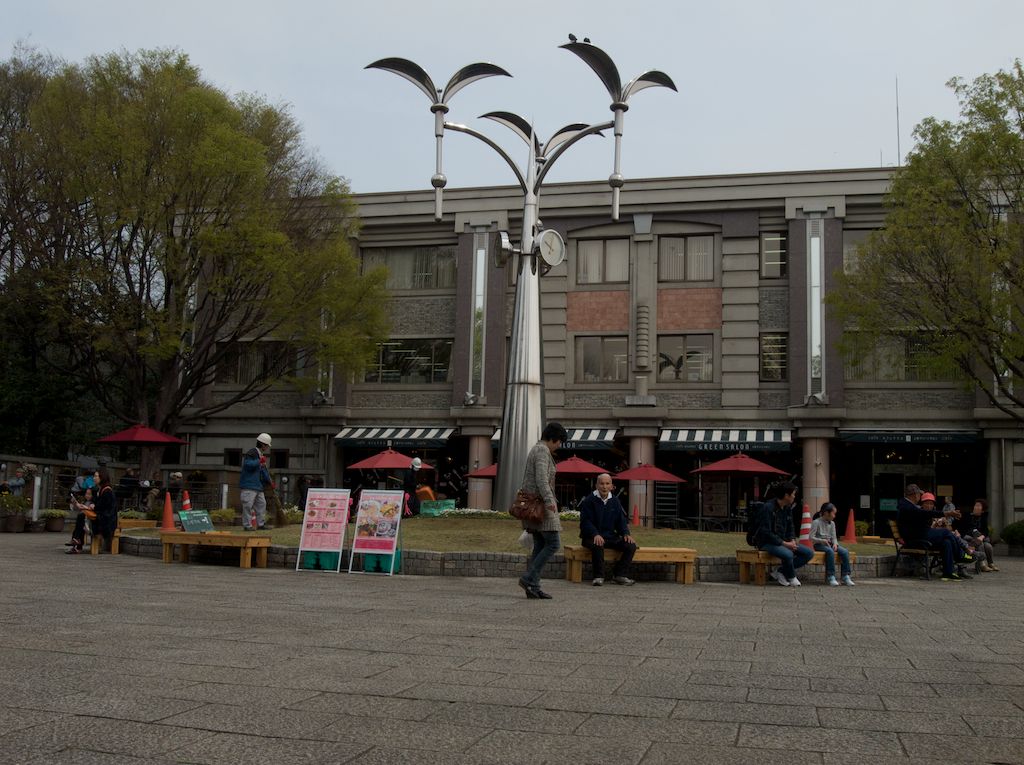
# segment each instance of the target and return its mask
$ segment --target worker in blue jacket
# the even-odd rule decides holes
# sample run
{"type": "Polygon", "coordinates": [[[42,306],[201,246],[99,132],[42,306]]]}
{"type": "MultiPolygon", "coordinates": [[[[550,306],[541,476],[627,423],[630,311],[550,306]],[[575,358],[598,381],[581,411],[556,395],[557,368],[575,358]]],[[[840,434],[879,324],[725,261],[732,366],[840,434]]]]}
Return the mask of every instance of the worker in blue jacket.
{"type": "Polygon", "coordinates": [[[248,450],[243,456],[239,485],[242,510],[242,524],[244,530],[265,529],[266,501],[264,493],[265,488],[273,484],[267,465],[272,440],[270,434],[260,433],[256,439],[256,446],[248,450]]]}
{"type": "Polygon", "coordinates": [[[590,550],[592,555],[593,586],[601,586],[604,582],[604,549],[618,550],[621,556],[614,564],[612,582],[622,585],[632,585],[635,581],[628,576],[637,546],[629,531],[626,514],[618,498],[612,495],[613,483],[609,474],[603,473],[597,477],[596,490],[583,499],[580,508],[580,533],[582,544],[590,550]]]}

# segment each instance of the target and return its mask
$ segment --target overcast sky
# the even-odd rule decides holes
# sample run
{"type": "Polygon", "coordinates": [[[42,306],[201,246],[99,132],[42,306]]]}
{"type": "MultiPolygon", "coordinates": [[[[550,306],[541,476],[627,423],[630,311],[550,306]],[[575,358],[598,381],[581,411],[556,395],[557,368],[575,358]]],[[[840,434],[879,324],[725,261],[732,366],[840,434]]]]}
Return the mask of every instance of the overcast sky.
{"type": "MultiPolygon", "coordinates": [[[[533,121],[542,140],[566,123],[609,120],[609,97],[599,80],[579,58],[559,48],[570,32],[590,39],[613,58],[624,82],[651,68],[671,75],[679,93],[656,87],[633,96],[626,116],[622,172],[628,178],[878,166],[897,164],[896,78],[899,82],[900,145],[904,154],[912,147],[912,129],[924,116],[956,117],[957,104],[945,81],[1008,68],[1023,53],[1024,3],[1019,0],[864,0],[842,4],[778,0],[719,0],[713,3],[684,0],[520,0],[516,4],[477,0],[289,0],[177,0],[173,3],[142,0],[0,0],[0,40],[5,58],[19,39],[70,61],[122,49],[173,47],[187,53],[211,83],[232,93],[253,92],[289,106],[331,171],[350,179],[354,192],[426,189],[434,169],[433,120],[425,95],[396,75],[363,67],[382,57],[404,57],[422,66],[440,88],[462,65],[485,60],[507,69],[514,78],[490,78],[469,86],[452,98],[448,120],[476,126],[525,161],[526,149],[506,128],[477,117],[490,110],[508,110],[533,121]]],[[[450,131],[445,138],[445,171],[451,187],[510,184],[514,177],[493,151],[471,137],[450,131]]],[[[588,138],[569,151],[548,175],[553,180],[604,180],[612,169],[611,136],[588,138]]]]}

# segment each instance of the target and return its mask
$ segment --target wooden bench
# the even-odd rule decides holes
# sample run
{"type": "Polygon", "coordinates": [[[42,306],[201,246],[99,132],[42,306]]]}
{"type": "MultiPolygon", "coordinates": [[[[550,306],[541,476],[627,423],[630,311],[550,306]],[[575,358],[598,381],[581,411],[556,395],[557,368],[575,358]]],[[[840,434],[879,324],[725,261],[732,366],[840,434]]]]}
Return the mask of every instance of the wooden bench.
{"type": "MultiPolygon", "coordinates": [[[[115,555],[119,554],[120,539],[122,529],[131,528],[156,528],[158,522],[155,520],[133,519],[119,519],[117,527],[114,532],[110,547],[110,554],[115,555]]],[[[96,555],[101,552],[103,535],[93,534],[90,543],[90,554],[96,555]]]]}
{"type": "Polygon", "coordinates": [[[896,549],[896,558],[890,575],[895,576],[901,558],[911,559],[922,564],[925,572],[925,578],[930,580],[932,569],[942,567],[942,554],[941,547],[935,549],[926,541],[915,542],[908,546],[902,538],[895,520],[889,518],[888,522],[896,549]]]}
{"type": "MultiPolygon", "coordinates": [[[[675,582],[682,584],[694,584],[694,566],[696,558],[696,550],[688,548],[654,547],[638,547],[632,563],[675,563],[675,582]]],[[[583,563],[591,560],[591,551],[582,545],[565,545],[563,552],[566,563],[566,580],[577,583],[582,583],[583,563]]],[[[605,562],[613,562],[619,560],[620,552],[609,549],[605,551],[605,562]]]]}
{"type": "Polygon", "coordinates": [[[256,567],[267,568],[268,554],[271,541],[270,537],[251,534],[238,534],[223,531],[205,532],[161,531],[162,557],[164,563],[172,563],[174,558],[174,548],[176,544],[180,548],[179,560],[183,563],[189,563],[190,546],[211,547],[231,547],[240,549],[240,568],[252,568],[254,551],[256,567]]]}
{"type": "MultiPolygon", "coordinates": [[[[751,574],[753,570],[753,580],[755,584],[763,586],[767,583],[767,570],[769,565],[779,565],[780,559],[766,552],[754,549],[741,549],[736,551],[736,557],[739,568],[739,580],[741,584],[747,584],[751,582],[751,574]]],[[[825,565],[825,553],[820,551],[815,551],[808,564],[825,565]]],[[[856,562],[857,556],[855,552],[849,551],[851,565],[856,562]]]]}

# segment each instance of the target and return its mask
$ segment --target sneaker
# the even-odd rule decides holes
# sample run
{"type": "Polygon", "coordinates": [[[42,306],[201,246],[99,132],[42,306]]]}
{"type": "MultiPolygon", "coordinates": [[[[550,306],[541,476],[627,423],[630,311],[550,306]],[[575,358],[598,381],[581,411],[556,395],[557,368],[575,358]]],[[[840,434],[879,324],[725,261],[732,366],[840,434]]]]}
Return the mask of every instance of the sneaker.
{"type": "Polygon", "coordinates": [[[842,579],[842,583],[847,586],[855,586],[855,582],[852,579],[850,575],[844,575],[842,579]]]}
{"type": "Polygon", "coordinates": [[[622,576],[615,576],[612,581],[616,584],[620,585],[629,586],[633,585],[635,582],[634,580],[628,577],[622,576]]]}
{"type": "MultiPolygon", "coordinates": [[[[965,577],[959,572],[955,571],[948,575],[948,579],[949,578],[956,581],[964,581],[965,577]]],[[[946,577],[942,577],[945,579],[946,577]]]]}
{"type": "Polygon", "coordinates": [[[797,587],[801,586],[801,583],[798,578],[794,576],[788,580],[788,585],[797,587]]]}
{"type": "Polygon", "coordinates": [[[961,581],[959,577],[955,574],[945,575],[941,576],[941,581],[946,582],[957,582],[961,581]]]}
{"type": "Polygon", "coordinates": [[[834,575],[827,578],[827,584],[830,586],[839,586],[839,583],[834,575]]]}
{"type": "Polygon", "coordinates": [[[790,586],[790,582],[780,570],[777,570],[771,573],[771,577],[775,579],[779,584],[786,587],[790,586]]]}
{"type": "Polygon", "coordinates": [[[962,569],[957,572],[959,578],[966,580],[972,579],[974,577],[968,574],[965,570],[962,569]]]}
{"type": "Polygon", "coordinates": [[[604,582],[604,578],[598,577],[593,579],[592,584],[597,587],[603,586],[604,582]]]}

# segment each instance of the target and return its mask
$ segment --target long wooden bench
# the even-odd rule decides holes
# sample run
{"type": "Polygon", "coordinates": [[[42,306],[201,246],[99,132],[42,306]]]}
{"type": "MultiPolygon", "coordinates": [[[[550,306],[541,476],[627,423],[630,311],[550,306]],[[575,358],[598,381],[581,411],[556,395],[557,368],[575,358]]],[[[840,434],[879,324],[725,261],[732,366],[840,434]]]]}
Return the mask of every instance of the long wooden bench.
{"type": "MultiPolygon", "coordinates": [[[[110,544],[110,554],[115,555],[119,554],[120,540],[122,529],[131,528],[155,528],[158,522],[156,520],[134,519],[119,519],[110,544]]],[[[90,554],[95,555],[101,553],[103,535],[93,534],[90,543],[90,554]]]]}
{"type": "Polygon", "coordinates": [[[903,540],[895,520],[889,518],[889,524],[896,550],[896,558],[890,575],[895,576],[899,563],[902,558],[913,560],[921,564],[924,569],[926,579],[930,579],[932,569],[941,568],[942,564],[942,553],[941,548],[932,547],[926,541],[914,542],[909,545],[903,540]]]}
{"type": "MultiPolygon", "coordinates": [[[[638,547],[632,563],[671,563],[675,565],[675,582],[683,584],[694,584],[694,570],[697,550],[689,548],[651,547],[638,547]]],[[[591,560],[591,551],[582,545],[565,545],[563,552],[566,563],[566,580],[577,583],[582,582],[583,564],[591,560]]],[[[618,551],[609,549],[605,551],[605,563],[617,561],[621,555],[618,551]]]]}
{"type": "Polygon", "coordinates": [[[190,546],[209,547],[231,547],[240,549],[240,568],[251,568],[253,564],[253,555],[255,551],[255,566],[261,568],[267,568],[268,554],[271,541],[270,537],[251,534],[239,534],[221,531],[207,532],[161,531],[162,557],[164,563],[172,563],[174,559],[174,546],[180,547],[179,560],[183,563],[189,563],[190,546]]]}
{"type": "MultiPolygon", "coordinates": [[[[741,584],[747,584],[751,582],[753,572],[753,582],[758,585],[766,585],[768,576],[767,571],[769,565],[777,565],[781,562],[777,557],[756,549],[741,549],[736,551],[736,557],[739,568],[739,580],[741,584]]],[[[825,565],[825,552],[815,551],[808,564],[825,565]]],[[[850,550],[850,563],[855,563],[857,558],[856,553],[850,550]]]]}

